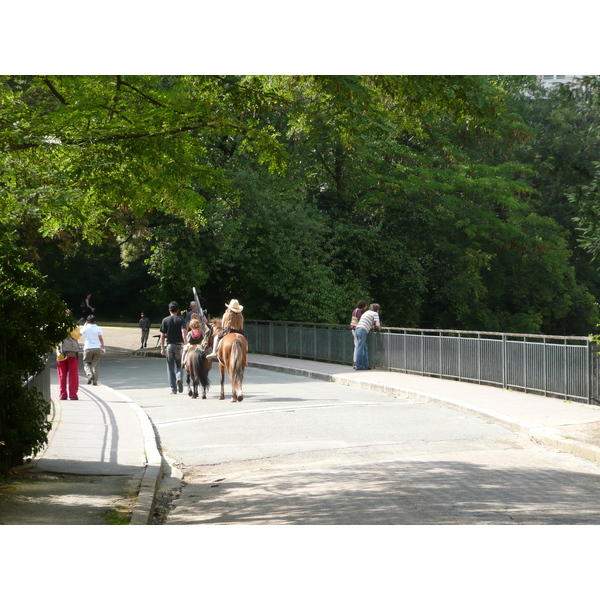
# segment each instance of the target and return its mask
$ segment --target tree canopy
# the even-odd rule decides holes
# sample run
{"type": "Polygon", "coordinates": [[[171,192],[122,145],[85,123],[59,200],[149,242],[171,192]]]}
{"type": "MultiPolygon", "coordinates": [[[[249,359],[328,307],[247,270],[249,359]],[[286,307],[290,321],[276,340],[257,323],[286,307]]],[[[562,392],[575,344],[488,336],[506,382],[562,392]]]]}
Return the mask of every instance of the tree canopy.
{"type": "Polygon", "coordinates": [[[231,297],[241,298],[247,317],[345,323],[357,299],[379,302],[386,325],[573,334],[589,333],[597,324],[598,275],[591,261],[597,228],[597,81],[589,78],[584,88],[561,88],[549,93],[538,86],[535,77],[443,76],[356,76],[7,76],[0,78],[0,194],[2,231],[18,233],[18,241],[54,290],[70,303],[94,284],[93,272],[105,272],[111,287],[96,283],[108,312],[122,310],[133,319],[139,311],[141,287],[148,302],[164,304],[174,298],[185,301],[193,285],[201,290],[204,304],[217,315],[231,297]],[[76,266],[83,278],[70,283],[57,271],[76,266]]]}

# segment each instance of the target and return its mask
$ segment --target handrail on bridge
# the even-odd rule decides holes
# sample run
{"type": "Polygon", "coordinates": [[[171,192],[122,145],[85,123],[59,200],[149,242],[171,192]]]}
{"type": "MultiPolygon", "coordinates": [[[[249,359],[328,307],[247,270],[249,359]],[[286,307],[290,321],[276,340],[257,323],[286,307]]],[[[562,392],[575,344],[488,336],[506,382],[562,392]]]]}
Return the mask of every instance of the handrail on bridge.
{"type": "MultiPolygon", "coordinates": [[[[500,337],[504,336],[517,338],[575,340],[586,341],[590,340],[590,336],[563,336],[548,334],[515,333],[468,330],[440,329],[422,328],[392,327],[382,326],[380,332],[390,331],[391,332],[415,332],[426,333],[449,334],[455,334],[459,336],[478,335],[493,336],[500,337]]],[[[289,325],[324,328],[336,328],[348,330],[350,325],[344,324],[316,323],[292,321],[282,321],[266,320],[246,319],[245,324],[254,323],[258,324],[263,323],[281,325],[289,325]]]]}
{"type": "MultiPolygon", "coordinates": [[[[385,327],[368,338],[370,361],[376,368],[496,386],[590,403],[600,403],[600,360],[596,345],[590,337],[477,331],[385,327]]],[[[329,324],[288,321],[246,320],[245,329],[252,352],[352,365],[354,343],[347,324],[329,324]]]]}

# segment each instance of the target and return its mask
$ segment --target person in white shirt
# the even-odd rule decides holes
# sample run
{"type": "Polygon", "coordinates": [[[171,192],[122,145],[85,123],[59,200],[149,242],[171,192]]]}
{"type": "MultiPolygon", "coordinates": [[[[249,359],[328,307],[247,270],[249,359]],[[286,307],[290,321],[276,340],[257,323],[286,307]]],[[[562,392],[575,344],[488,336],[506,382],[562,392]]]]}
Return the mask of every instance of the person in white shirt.
{"type": "Polygon", "coordinates": [[[378,304],[371,304],[368,310],[363,313],[356,328],[356,335],[358,342],[355,370],[370,370],[368,359],[367,336],[369,331],[374,327],[380,329],[379,313],[380,307],[378,304]]]}
{"type": "Polygon", "coordinates": [[[88,379],[87,384],[97,385],[98,381],[100,360],[105,351],[102,329],[96,323],[95,315],[91,314],[87,316],[86,323],[80,330],[81,335],[85,338],[83,357],[84,369],[88,379]]]}

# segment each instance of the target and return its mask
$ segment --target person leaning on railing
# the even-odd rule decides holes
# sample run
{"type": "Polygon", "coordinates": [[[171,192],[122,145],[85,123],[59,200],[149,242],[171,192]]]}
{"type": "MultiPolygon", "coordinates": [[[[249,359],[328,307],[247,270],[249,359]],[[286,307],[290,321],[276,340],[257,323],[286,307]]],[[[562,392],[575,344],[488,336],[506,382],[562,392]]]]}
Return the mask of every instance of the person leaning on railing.
{"type": "Polygon", "coordinates": [[[380,329],[379,311],[381,307],[377,304],[371,304],[368,310],[364,312],[356,327],[356,333],[358,344],[355,370],[370,370],[368,359],[367,336],[369,331],[374,328],[380,329]]]}

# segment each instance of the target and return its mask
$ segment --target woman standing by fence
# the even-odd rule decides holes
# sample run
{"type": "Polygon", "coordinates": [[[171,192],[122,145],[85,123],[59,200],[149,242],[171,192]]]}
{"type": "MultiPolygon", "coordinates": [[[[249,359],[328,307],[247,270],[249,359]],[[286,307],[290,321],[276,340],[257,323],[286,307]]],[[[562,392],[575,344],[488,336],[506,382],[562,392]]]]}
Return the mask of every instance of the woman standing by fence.
{"type": "Polygon", "coordinates": [[[358,340],[356,334],[356,328],[362,316],[366,309],[367,305],[366,301],[362,300],[357,303],[356,307],[352,313],[351,320],[350,328],[352,332],[354,340],[353,365],[354,369],[356,366],[358,344],[358,340]]]}

